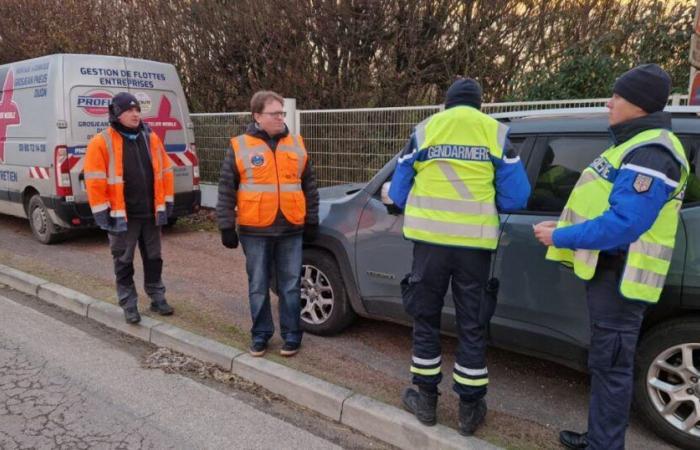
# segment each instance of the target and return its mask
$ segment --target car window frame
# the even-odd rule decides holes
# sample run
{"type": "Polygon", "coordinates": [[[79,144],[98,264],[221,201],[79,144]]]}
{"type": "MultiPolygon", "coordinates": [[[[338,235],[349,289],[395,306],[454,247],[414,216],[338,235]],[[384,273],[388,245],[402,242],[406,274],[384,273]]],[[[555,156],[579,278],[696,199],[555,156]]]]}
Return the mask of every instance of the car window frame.
{"type": "MultiPolygon", "coordinates": [[[[689,163],[695,165],[695,171],[696,177],[700,172],[700,135],[691,133],[675,133],[679,139],[684,144],[684,148],[686,151],[686,155],[689,163]],[[684,140],[690,140],[693,144],[696,149],[694,161],[691,160],[690,155],[685,147],[684,140]]],[[[700,206],[700,200],[686,203],[685,202],[681,204],[681,209],[700,206]]]]}

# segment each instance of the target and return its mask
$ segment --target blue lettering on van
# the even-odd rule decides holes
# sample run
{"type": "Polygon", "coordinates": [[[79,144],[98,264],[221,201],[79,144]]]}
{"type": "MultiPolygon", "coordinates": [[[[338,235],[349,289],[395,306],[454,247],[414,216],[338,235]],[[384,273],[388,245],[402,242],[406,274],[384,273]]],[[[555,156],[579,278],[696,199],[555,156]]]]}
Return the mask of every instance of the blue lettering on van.
{"type": "Polygon", "coordinates": [[[47,95],[47,89],[45,88],[36,88],[38,89],[34,89],[34,98],[46,97],[47,95]]]}
{"type": "Polygon", "coordinates": [[[25,144],[21,143],[19,145],[19,152],[30,152],[34,153],[36,152],[45,153],[46,151],[46,146],[45,144],[23,143],[25,144]]]}
{"type": "Polygon", "coordinates": [[[106,108],[110,105],[112,100],[111,97],[97,97],[90,95],[82,95],[78,96],[77,107],[102,107],[106,108]]]}
{"type": "Polygon", "coordinates": [[[18,179],[17,172],[6,170],[0,170],[0,180],[4,181],[17,182],[18,179]]]}
{"type": "Polygon", "coordinates": [[[78,156],[85,155],[86,151],[86,147],[68,147],[67,150],[68,154],[74,155],[78,156]]]}

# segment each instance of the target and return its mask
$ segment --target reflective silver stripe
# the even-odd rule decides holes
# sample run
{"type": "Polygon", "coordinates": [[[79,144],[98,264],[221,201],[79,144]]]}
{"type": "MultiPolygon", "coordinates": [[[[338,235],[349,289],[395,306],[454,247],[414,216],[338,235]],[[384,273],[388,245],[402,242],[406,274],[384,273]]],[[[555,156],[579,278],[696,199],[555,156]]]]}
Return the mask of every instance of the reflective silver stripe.
{"type": "Polygon", "coordinates": [[[568,222],[572,224],[579,224],[589,220],[584,217],[578,214],[569,208],[565,208],[562,212],[560,219],[562,221],[568,222]]]}
{"type": "Polygon", "coordinates": [[[99,171],[95,171],[93,172],[85,172],[84,175],[84,179],[106,179],[108,175],[104,172],[99,171]]]}
{"type": "Polygon", "coordinates": [[[504,156],[504,157],[502,160],[507,164],[514,164],[520,162],[520,158],[521,157],[517,156],[514,158],[508,158],[504,156]]]}
{"type": "Polygon", "coordinates": [[[107,210],[110,206],[110,202],[106,202],[104,203],[93,206],[91,206],[91,210],[93,214],[101,212],[107,210]]]}
{"type": "Polygon", "coordinates": [[[237,137],[240,154],[240,158],[242,162],[246,175],[246,177],[249,183],[253,183],[253,171],[252,164],[250,160],[251,154],[251,150],[246,145],[244,135],[240,135],[237,137]]]}
{"type": "Polygon", "coordinates": [[[110,212],[110,216],[113,217],[126,217],[126,212],[123,210],[113,210],[111,211],[110,212]]]}
{"type": "Polygon", "coordinates": [[[108,184],[112,185],[116,184],[120,184],[123,183],[123,178],[120,176],[116,176],[112,177],[109,177],[108,180],[108,184]]]}
{"type": "Polygon", "coordinates": [[[623,280],[638,283],[655,288],[663,288],[666,276],[657,273],[627,265],[623,275],[623,280]]]}
{"type": "Polygon", "coordinates": [[[495,226],[466,224],[458,223],[444,222],[423,218],[416,217],[406,214],[404,222],[405,227],[422,230],[430,232],[457,236],[464,237],[486,239],[498,239],[499,233],[499,227],[495,226]]]}
{"type": "Polygon", "coordinates": [[[412,356],[412,359],[413,363],[427,366],[430,365],[435,365],[440,363],[441,361],[441,356],[431,359],[425,359],[414,356],[412,356]]]}
{"type": "Polygon", "coordinates": [[[646,167],[640,166],[633,164],[623,164],[620,169],[626,169],[630,170],[657,178],[661,179],[664,183],[675,189],[679,186],[679,183],[669,178],[663,173],[646,167]]]}
{"type": "Polygon", "coordinates": [[[122,183],[121,177],[116,177],[115,175],[116,171],[115,167],[116,167],[115,157],[113,149],[111,137],[106,129],[101,132],[107,146],[109,163],[108,172],[109,177],[108,180],[108,184],[115,184],[122,183]]]}
{"type": "Polygon", "coordinates": [[[629,250],[631,252],[635,252],[639,253],[667,261],[671,261],[674,249],[670,247],[663,245],[640,240],[638,240],[630,245],[629,250]]]}
{"type": "Polygon", "coordinates": [[[462,366],[457,363],[455,363],[454,368],[455,366],[455,369],[469,376],[483,376],[488,375],[488,371],[487,368],[476,369],[472,369],[466,368],[462,366]]]}
{"type": "Polygon", "coordinates": [[[416,125],[414,134],[415,134],[416,147],[419,151],[421,149],[424,142],[425,142],[426,126],[432,116],[422,121],[416,125]]]}
{"type": "Polygon", "coordinates": [[[280,184],[280,191],[283,192],[290,192],[301,191],[301,184],[297,183],[287,183],[283,184],[280,184]]]}
{"type": "Polygon", "coordinates": [[[461,178],[456,172],[451,164],[447,161],[436,161],[436,163],[446,178],[448,182],[452,185],[455,190],[463,199],[468,200],[473,198],[473,196],[461,178]]]}
{"type": "Polygon", "coordinates": [[[410,194],[407,203],[412,206],[419,208],[451,212],[456,213],[462,213],[478,215],[498,214],[496,206],[494,204],[471,201],[449,199],[415,195],[410,194]]]}
{"type": "Polygon", "coordinates": [[[167,202],[174,202],[174,196],[170,195],[166,195],[164,199],[166,203],[167,202]]]}
{"type": "Polygon", "coordinates": [[[597,259],[598,255],[596,252],[589,250],[575,250],[574,253],[574,259],[583,263],[587,266],[592,267],[597,266],[597,259]]]}
{"type": "MultiPolygon", "coordinates": [[[[162,151],[157,151],[158,158],[160,171],[160,175],[159,173],[160,178],[163,178],[164,171],[163,156],[164,150],[162,151]]],[[[144,140],[150,141],[150,136],[146,137],[144,137],[144,140]]],[[[150,154],[150,145],[147,144],[148,151],[150,154]]]]}
{"type": "Polygon", "coordinates": [[[505,142],[509,131],[509,127],[500,123],[498,123],[498,129],[497,142],[500,147],[502,151],[505,151],[505,142]]]}
{"type": "Polygon", "coordinates": [[[584,170],[576,183],[575,188],[578,188],[593,181],[595,181],[601,178],[595,171],[591,170],[584,170]]]}
{"type": "Polygon", "coordinates": [[[276,186],[271,184],[266,184],[244,183],[239,184],[239,191],[248,192],[276,192],[276,186]]]}
{"type": "Polygon", "coordinates": [[[174,171],[174,167],[172,166],[169,167],[164,170],[163,171],[164,175],[166,173],[170,173],[174,171]]]}

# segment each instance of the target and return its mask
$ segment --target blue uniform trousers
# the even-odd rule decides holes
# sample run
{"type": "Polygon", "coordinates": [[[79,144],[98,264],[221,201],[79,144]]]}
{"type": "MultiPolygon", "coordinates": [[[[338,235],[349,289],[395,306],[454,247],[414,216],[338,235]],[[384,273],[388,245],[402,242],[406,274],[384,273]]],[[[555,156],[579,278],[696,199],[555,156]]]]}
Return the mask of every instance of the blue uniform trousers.
{"type": "Polygon", "coordinates": [[[587,298],[590,316],[591,336],[588,365],[591,376],[591,389],[588,422],[588,440],[590,449],[623,450],[626,429],[628,425],[630,406],[633,393],[633,372],[636,346],[647,303],[627,300],[618,292],[623,262],[621,258],[610,264],[610,257],[602,254],[595,276],[586,284],[587,298]]]}
{"type": "Polygon", "coordinates": [[[436,386],[442,380],[440,331],[442,310],[447,289],[451,286],[457,323],[458,345],[455,365],[453,369],[454,389],[463,400],[472,401],[482,398],[486,394],[488,379],[485,356],[486,346],[486,328],[495,308],[495,297],[486,292],[492,252],[487,250],[450,247],[414,242],[412,271],[401,283],[404,308],[413,319],[413,354],[411,368],[414,384],[436,386]]]}

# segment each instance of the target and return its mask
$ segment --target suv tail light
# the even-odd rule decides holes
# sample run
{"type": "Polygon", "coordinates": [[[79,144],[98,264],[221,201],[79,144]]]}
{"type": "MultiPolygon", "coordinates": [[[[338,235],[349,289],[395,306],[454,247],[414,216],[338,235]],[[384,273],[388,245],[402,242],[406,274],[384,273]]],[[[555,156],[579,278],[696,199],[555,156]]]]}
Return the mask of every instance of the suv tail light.
{"type": "Polygon", "coordinates": [[[55,181],[57,197],[58,196],[64,197],[73,195],[70,176],[70,160],[66,146],[56,146],[54,154],[55,181]]]}

